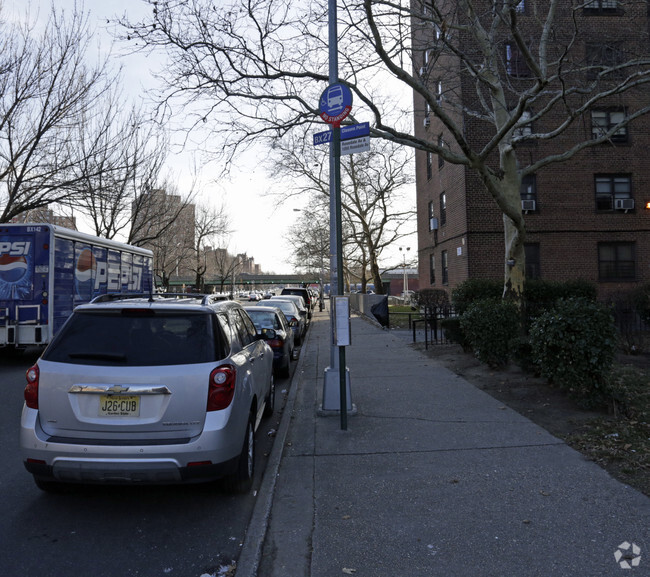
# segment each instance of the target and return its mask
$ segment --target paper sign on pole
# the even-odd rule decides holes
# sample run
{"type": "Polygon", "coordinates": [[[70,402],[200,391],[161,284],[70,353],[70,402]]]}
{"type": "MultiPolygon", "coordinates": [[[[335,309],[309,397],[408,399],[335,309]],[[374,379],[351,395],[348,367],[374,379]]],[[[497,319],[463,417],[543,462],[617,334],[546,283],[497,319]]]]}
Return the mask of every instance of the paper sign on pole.
{"type": "Polygon", "coordinates": [[[334,306],[335,328],[333,337],[335,345],[340,347],[349,346],[351,342],[350,315],[350,309],[349,298],[344,296],[334,296],[334,306]]]}

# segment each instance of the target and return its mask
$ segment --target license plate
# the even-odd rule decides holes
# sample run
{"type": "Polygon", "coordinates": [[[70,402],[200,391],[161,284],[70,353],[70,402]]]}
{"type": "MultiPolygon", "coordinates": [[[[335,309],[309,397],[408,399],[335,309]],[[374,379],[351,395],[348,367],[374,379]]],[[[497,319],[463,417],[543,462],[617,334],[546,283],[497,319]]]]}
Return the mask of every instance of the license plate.
{"type": "Polygon", "coordinates": [[[100,395],[99,416],[116,417],[137,417],[140,413],[140,396],[105,395],[100,395]]]}

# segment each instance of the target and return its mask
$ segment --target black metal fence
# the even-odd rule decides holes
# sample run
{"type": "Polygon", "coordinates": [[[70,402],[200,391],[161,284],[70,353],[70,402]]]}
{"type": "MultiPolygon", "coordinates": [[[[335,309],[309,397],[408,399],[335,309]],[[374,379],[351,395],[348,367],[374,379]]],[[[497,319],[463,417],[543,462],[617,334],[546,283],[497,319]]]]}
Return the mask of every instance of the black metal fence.
{"type": "MultiPolygon", "coordinates": [[[[453,307],[443,307],[433,310],[417,310],[410,313],[402,312],[398,313],[390,312],[390,325],[394,328],[394,318],[408,319],[408,329],[412,335],[413,342],[424,341],[426,349],[430,345],[453,343],[448,336],[448,331],[443,328],[443,320],[457,317],[453,307]]],[[[615,325],[619,336],[621,348],[630,352],[650,351],[650,323],[644,321],[634,308],[618,303],[611,303],[615,325]]],[[[406,325],[402,320],[401,325],[406,325]]]]}
{"type": "Polygon", "coordinates": [[[445,307],[433,311],[426,309],[409,312],[390,312],[389,328],[394,328],[398,324],[406,331],[405,320],[408,320],[408,329],[412,335],[412,339],[414,343],[423,340],[427,349],[430,344],[446,344],[451,342],[448,338],[445,330],[442,325],[442,320],[457,316],[451,307],[445,307]],[[399,318],[399,323],[394,322],[399,318]]]}

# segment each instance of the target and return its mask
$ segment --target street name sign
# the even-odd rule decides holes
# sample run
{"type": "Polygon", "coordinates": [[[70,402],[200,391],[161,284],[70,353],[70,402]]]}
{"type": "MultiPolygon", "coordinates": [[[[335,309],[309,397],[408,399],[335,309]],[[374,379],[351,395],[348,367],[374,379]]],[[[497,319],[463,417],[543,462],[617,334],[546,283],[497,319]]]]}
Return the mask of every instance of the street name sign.
{"type": "Polygon", "coordinates": [[[340,155],[346,155],[360,152],[369,151],[370,149],[370,136],[363,136],[363,137],[347,139],[348,140],[341,141],[341,148],[340,155]]]}
{"type": "Polygon", "coordinates": [[[369,127],[369,122],[365,122],[345,126],[341,127],[341,140],[347,140],[352,138],[356,138],[364,136],[369,136],[370,132],[369,127]]]}
{"type": "MultiPolygon", "coordinates": [[[[369,136],[370,133],[369,128],[369,122],[364,122],[341,127],[341,141],[362,137],[369,136]]],[[[319,145],[331,142],[332,138],[332,130],[329,130],[313,134],[313,145],[319,145]]]]}

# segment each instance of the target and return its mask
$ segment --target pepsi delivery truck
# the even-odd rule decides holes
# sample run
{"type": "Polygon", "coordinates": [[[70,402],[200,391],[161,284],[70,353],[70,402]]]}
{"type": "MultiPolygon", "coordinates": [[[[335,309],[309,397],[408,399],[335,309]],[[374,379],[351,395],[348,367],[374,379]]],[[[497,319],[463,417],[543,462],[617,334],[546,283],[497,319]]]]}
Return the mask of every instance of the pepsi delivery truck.
{"type": "Polygon", "coordinates": [[[150,293],[153,288],[153,253],[149,250],[97,237],[50,224],[36,223],[0,224],[0,350],[11,348],[19,349],[35,345],[47,345],[70,315],[74,307],[104,293],[150,293]]]}

